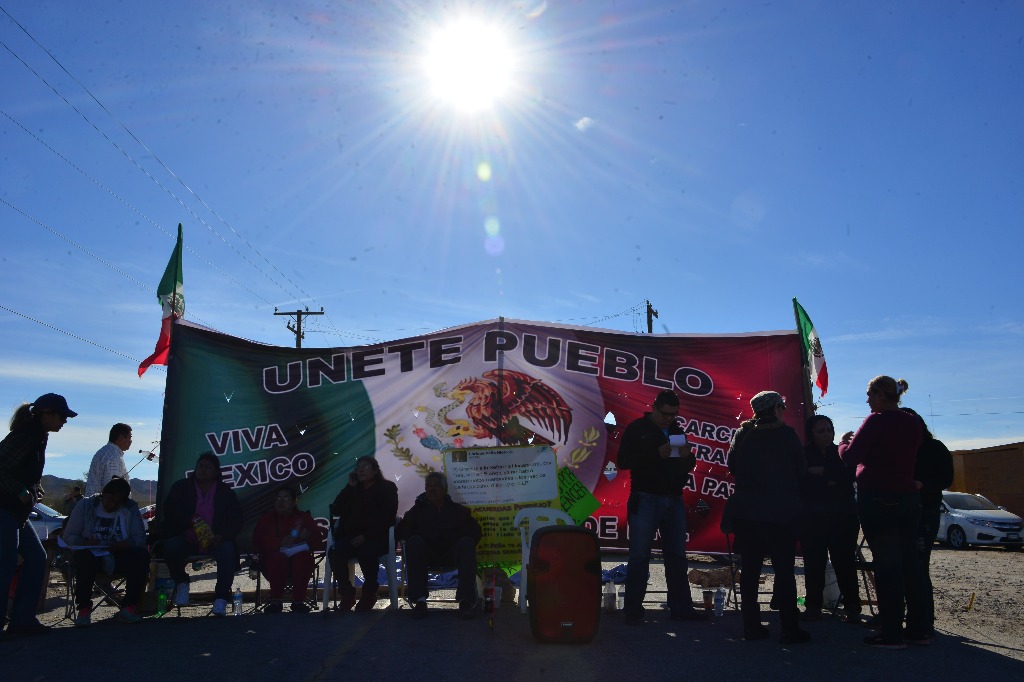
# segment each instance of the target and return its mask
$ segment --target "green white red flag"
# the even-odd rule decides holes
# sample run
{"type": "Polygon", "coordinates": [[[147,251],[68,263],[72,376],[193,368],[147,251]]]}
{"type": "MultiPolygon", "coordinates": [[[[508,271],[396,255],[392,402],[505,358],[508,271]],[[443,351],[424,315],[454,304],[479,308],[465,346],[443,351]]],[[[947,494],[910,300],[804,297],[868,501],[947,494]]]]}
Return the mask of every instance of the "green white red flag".
{"type": "Polygon", "coordinates": [[[153,354],[140,363],[138,373],[140,378],[152,364],[166,365],[169,352],[171,330],[174,320],[183,317],[185,306],[183,291],[182,246],[182,225],[179,223],[177,241],[157,291],[157,297],[163,309],[161,331],[153,354]]]}
{"type": "Polygon", "coordinates": [[[803,307],[794,298],[793,303],[807,368],[809,373],[810,382],[819,388],[823,397],[827,393],[828,383],[827,367],[819,337],[809,317],[803,307]]]}

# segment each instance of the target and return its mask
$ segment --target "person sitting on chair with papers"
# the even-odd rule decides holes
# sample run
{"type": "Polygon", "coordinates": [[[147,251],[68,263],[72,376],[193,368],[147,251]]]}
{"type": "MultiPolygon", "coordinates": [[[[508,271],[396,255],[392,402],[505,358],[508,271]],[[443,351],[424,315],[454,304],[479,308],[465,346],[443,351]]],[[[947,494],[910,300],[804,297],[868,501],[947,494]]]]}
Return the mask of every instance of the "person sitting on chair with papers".
{"type": "Polygon", "coordinates": [[[280,613],[283,609],[283,596],[287,582],[291,579],[292,589],[291,612],[308,612],[311,608],[305,603],[310,579],[314,570],[313,550],[322,549],[322,532],[309,512],[297,509],[295,490],[286,484],[277,489],[274,500],[274,509],[268,511],[258,520],[253,533],[253,545],[260,555],[260,569],[270,584],[269,600],[264,613],[280,613]]]}
{"type": "Polygon", "coordinates": [[[73,558],[76,573],[75,600],[78,612],[74,620],[75,627],[90,626],[93,588],[98,572],[126,575],[126,591],[117,618],[124,622],[135,623],[142,619],[138,612],[138,604],[144,590],[149,569],[150,558],[146,543],[146,532],[137,502],[129,498],[131,490],[127,480],[115,477],[104,485],[102,492],[83,499],[73,510],[62,536],[63,542],[74,549],[73,558]]]}

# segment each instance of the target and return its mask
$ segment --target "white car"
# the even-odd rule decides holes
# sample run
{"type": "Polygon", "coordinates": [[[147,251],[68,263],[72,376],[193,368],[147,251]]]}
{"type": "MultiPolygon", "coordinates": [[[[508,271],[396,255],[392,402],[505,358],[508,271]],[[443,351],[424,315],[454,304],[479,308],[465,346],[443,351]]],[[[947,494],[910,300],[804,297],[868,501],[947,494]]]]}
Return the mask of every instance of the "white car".
{"type": "Polygon", "coordinates": [[[940,510],[938,539],[955,549],[965,549],[971,545],[997,545],[1020,548],[1022,544],[1022,526],[1024,522],[1020,517],[994,504],[982,495],[966,493],[944,491],[940,510]]]}
{"type": "Polygon", "coordinates": [[[41,542],[45,542],[52,537],[54,537],[54,533],[61,530],[65,521],[66,516],[51,508],[39,502],[33,505],[33,509],[29,516],[29,521],[34,528],[41,542]]]}

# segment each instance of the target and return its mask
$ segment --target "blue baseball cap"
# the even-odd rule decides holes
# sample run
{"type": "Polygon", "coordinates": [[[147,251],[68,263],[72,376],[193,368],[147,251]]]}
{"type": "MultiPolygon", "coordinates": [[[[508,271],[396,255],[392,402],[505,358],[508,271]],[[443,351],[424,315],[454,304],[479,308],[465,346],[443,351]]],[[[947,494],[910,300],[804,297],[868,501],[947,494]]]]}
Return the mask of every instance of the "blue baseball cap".
{"type": "Polygon", "coordinates": [[[70,409],[65,398],[59,394],[51,393],[47,393],[36,399],[32,404],[34,411],[49,410],[63,414],[69,418],[77,417],[78,413],[70,409]]]}

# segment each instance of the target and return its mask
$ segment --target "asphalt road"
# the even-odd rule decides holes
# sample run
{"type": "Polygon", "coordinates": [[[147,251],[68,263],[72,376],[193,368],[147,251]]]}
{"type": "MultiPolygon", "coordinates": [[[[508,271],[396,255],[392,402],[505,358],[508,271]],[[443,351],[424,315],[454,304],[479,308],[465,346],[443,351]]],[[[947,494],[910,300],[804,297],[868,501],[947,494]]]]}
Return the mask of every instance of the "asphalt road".
{"type": "MultiPolygon", "coordinates": [[[[159,680],[200,679],[261,680],[398,680],[405,679],[486,680],[788,680],[945,679],[1020,680],[1024,674],[1024,662],[976,647],[968,633],[942,633],[929,646],[891,652],[862,646],[863,628],[829,619],[807,624],[814,641],[794,647],[782,647],[776,639],[743,642],[739,613],[731,610],[711,621],[674,623],[653,603],[647,622],[638,627],[625,626],[619,613],[602,615],[599,633],[591,643],[574,645],[539,643],[531,635],[529,617],[507,602],[496,611],[492,628],[484,615],[465,622],[457,617],[454,605],[438,604],[424,620],[413,620],[407,608],[389,612],[383,599],[372,613],[249,614],[223,618],[207,616],[208,607],[194,606],[134,625],[118,623],[110,606],[97,608],[91,628],[76,629],[60,619],[62,612],[51,598],[42,620],[54,625],[49,634],[0,642],[0,678],[7,680],[66,680],[73,677],[102,677],[113,674],[159,680]]],[[[777,637],[778,615],[772,612],[764,619],[777,637]]]]}

